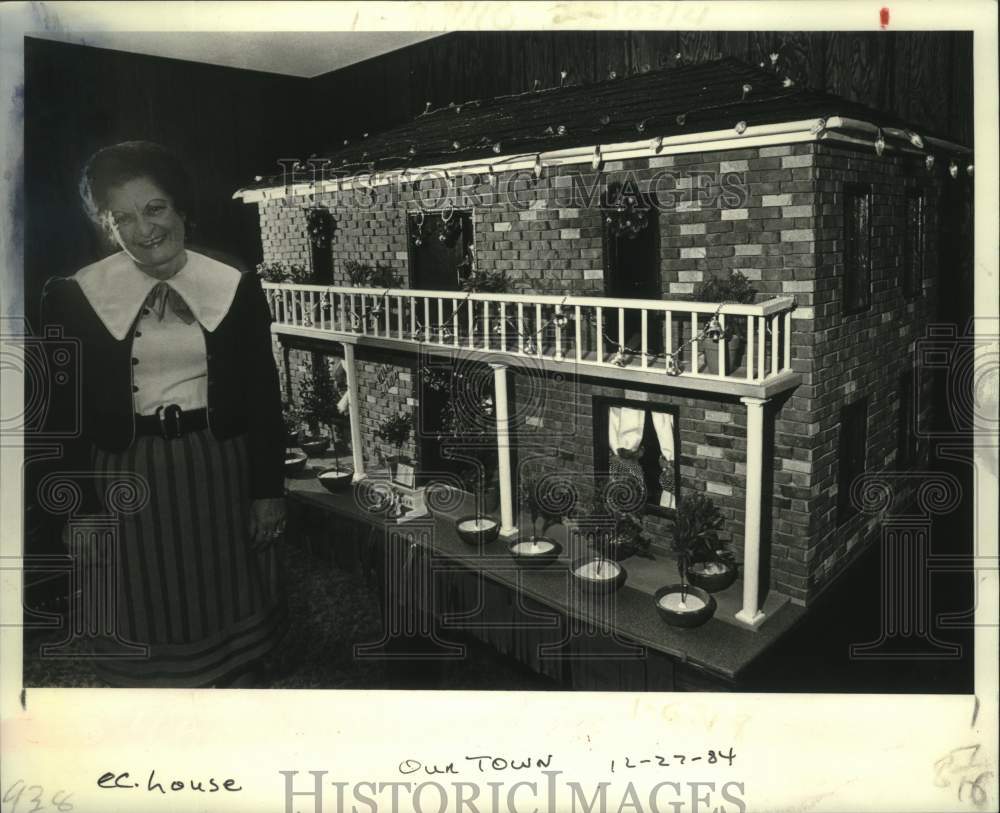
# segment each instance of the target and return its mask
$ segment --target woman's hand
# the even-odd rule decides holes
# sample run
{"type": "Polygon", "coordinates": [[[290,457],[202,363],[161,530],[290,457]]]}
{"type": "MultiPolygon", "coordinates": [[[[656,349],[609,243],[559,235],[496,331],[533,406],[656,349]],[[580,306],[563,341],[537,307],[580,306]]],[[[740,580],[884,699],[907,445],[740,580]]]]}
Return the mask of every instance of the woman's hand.
{"type": "Polygon", "coordinates": [[[286,517],[285,498],[265,498],[252,501],[249,529],[251,540],[255,547],[261,548],[271,545],[284,533],[286,517]]]}

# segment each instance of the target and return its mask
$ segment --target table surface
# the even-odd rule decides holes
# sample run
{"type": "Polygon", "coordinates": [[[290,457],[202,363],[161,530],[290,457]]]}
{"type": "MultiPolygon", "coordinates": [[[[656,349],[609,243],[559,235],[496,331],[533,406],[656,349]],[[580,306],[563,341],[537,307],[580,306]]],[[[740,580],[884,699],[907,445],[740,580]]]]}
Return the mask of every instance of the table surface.
{"type": "MultiPolygon", "coordinates": [[[[633,556],[620,563],[628,577],[611,601],[585,597],[575,590],[569,568],[572,561],[589,553],[562,525],[554,525],[545,533],[564,547],[558,560],[543,568],[519,568],[508,551],[509,540],[500,539],[481,548],[464,543],[455,530],[455,519],[474,513],[470,495],[464,495],[454,511],[434,512],[423,518],[398,522],[366,510],[351,489],[338,494],[329,493],[314,476],[333,462],[317,457],[309,460],[305,472],[285,478],[288,496],[320,509],[390,531],[405,533],[407,528],[432,531],[418,535],[429,539],[435,568],[455,565],[468,570],[482,572],[485,576],[565,615],[593,621],[606,617],[611,607],[614,631],[618,636],[706,670],[731,682],[804,616],[805,610],[775,592],[768,595],[763,608],[768,617],[761,626],[753,630],[740,624],[733,617],[742,604],[742,580],[737,580],[730,588],[714,594],[718,607],[713,617],[702,626],[686,629],[669,626],[659,615],[652,595],[659,587],[680,582],[674,560],[658,553],[652,558],[633,556]]],[[[368,473],[372,483],[385,482],[385,473],[368,473]]]]}

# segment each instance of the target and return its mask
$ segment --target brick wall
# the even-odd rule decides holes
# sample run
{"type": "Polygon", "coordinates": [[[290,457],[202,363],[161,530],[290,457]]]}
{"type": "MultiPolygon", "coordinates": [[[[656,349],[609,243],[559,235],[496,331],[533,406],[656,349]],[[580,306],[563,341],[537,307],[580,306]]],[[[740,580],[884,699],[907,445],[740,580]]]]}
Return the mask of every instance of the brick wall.
{"type": "MultiPolygon", "coordinates": [[[[839,407],[860,396],[871,395],[869,470],[892,466],[896,439],[895,383],[935,302],[936,180],[926,172],[921,158],[901,158],[810,143],[632,160],[608,164],[599,175],[587,169],[548,169],[539,180],[526,173],[499,175],[496,187],[479,178],[463,187],[472,206],[476,254],[481,269],[507,271],[519,291],[600,295],[604,290],[603,229],[599,201],[604,184],[632,180],[643,190],[678,203],[658,217],[661,289],[667,298],[690,295],[698,281],[736,269],[750,277],[761,296],[790,295],[797,299],[792,321],[792,367],[803,379],[796,391],[767,405],[767,423],[774,427],[765,488],[773,509],[765,521],[772,587],[803,604],[811,600],[849,560],[848,553],[875,527],[870,518],[858,517],[838,530],[835,520],[839,407]],[[873,183],[873,306],[866,313],[844,318],[840,306],[843,240],[841,192],[844,181],[865,180],[873,183]],[[924,295],[904,302],[899,285],[905,188],[920,183],[928,187],[924,295]]],[[[725,514],[737,549],[742,548],[746,408],[734,399],[685,398],[659,391],[648,398],[680,409],[682,489],[707,490],[725,514]]],[[[401,287],[408,286],[406,210],[442,202],[441,182],[421,182],[359,205],[352,193],[328,193],[314,200],[330,207],[337,224],[331,247],[335,283],[347,284],[342,264],[349,259],[387,263],[398,272],[401,287]]],[[[543,412],[535,416],[534,432],[546,442],[560,431],[563,454],[549,466],[589,473],[593,468],[592,396],[629,397],[623,389],[586,382],[546,378],[543,412]]],[[[378,365],[394,360],[365,349],[359,372],[366,457],[375,459],[374,429],[382,418],[418,404],[411,367],[401,367],[397,391],[380,392],[374,384],[378,365]]],[[[302,197],[264,202],[259,208],[265,262],[305,262],[309,256],[302,197]]],[[[292,380],[306,365],[290,351],[292,380]]],[[[659,518],[649,518],[651,530],[662,536],[668,531],[659,518]]],[[[526,384],[514,373],[515,388],[526,384]]]]}
{"type": "MultiPolygon", "coordinates": [[[[842,406],[869,397],[867,472],[895,469],[898,412],[897,383],[902,372],[913,367],[914,341],[924,335],[925,325],[936,317],[938,199],[943,182],[943,167],[928,173],[922,157],[890,155],[823,145],[816,149],[817,195],[816,266],[809,301],[813,311],[810,327],[817,375],[805,381],[796,393],[809,402],[809,424],[817,429],[808,442],[812,468],[808,506],[813,517],[806,543],[794,552],[808,567],[804,585],[810,598],[818,594],[876,534],[874,518],[860,513],[837,527],[839,413],[842,406]],[[854,181],[872,185],[871,307],[859,314],[845,314],[842,304],[843,256],[843,185],[854,181]],[[914,187],[924,190],[926,212],[922,294],[910,299],[903,294],[903,232],[906,214],[906,192],[914,187]]],[[[932,381],[918,371],[915,385],[927,391],[932,381]]],[[[920,404],[930,404],[930,398],[922,397],[920,404]]],[[[919,455],[925,458],[927,449],[921,447],[919,455]]],[[[925,414],[918,420],[926,426],[925,414]]]]}

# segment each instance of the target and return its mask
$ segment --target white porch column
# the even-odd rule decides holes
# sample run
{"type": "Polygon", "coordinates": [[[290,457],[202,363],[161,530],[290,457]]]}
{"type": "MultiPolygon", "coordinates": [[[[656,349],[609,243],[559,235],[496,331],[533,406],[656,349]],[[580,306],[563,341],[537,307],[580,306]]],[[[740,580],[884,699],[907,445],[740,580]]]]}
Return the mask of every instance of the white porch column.
{"type": "Polygon", "coordinates": [[[494,394],[498,458],[498,475],[500,492],[501,525],[500,534],[505,537],[513,537],[518,533],[514,523],[512,477],[510,453],[509,420],[507,394],[507,365],[492,362],[490,366],[494,371],[494,394]]]}
{"type": "Polygon", "coordinates": [[[747,406],[747,448],[745,502],[745,521],[743,591],[743,607],[735,616],[737,620],[752,627],[760,625],[766,619],[759,602],[760,552],[761,539],[763,460],[764,413],[765,399],[743,396],[740,401],[747,406]]]}
{"type": "Polygon", "coordinates": [[[354,474],[352,480],[356,482],[366,477],[364,465],[360,419],[360,407],[357,380],[354,347],[353,343],[343,342],[344,356],[344,368],[349,397],[349,417],[354,474]]]}

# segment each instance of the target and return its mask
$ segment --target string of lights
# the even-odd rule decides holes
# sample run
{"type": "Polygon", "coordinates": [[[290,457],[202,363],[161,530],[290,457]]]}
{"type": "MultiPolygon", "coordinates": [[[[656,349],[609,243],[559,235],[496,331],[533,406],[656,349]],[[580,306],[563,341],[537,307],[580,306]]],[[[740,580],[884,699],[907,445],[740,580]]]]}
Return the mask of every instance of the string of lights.
{"type": "MultiPolygon", "coordinates": [[[[677,375],[683,370],[683,353],[696,342],[707,340],[716,343],[722,339],[725,332],[718,318],[726,302],[721,302],[702,328],[671,351],[643,351],[614,339],[602,330],[602,340],[614,350],[610,362],[624,368],[631,357],[644,357],[648,361],[664,361],[668,374],[677,375]]],[[[522,323],[512,317],[497,317],[493,332],[501,336],[510,335],[517,337],[522,352],[527,355],[537,355],[540,347],[544,346],[544,337],[549,328],[555,326],[562,330],[576,317],[561,310],[568,300],[568,295],[557,305],[553,316],[532,330],[525,331],[522,323]]],[[[473,302],[470,291],[444,321],[426,323],[414,317],[412,321],[415,326],[406,337],[413,341],[431,343],[436,334],[443,342],[455,339],[454,323],[473,302]]],[[[350,307],[344,310],[356,331],[366,319],[374,329],[389,307],[389,288],[381,294],[358,294],[374,300],[372,308],[362,313],[350,307]]],[[[589,324],[596,323],[596,315],[589,312],[581,316],[589,324]]],[[[328,295],[324,294],[320,301],[320,307],[330,307],[328,295]]]]}

